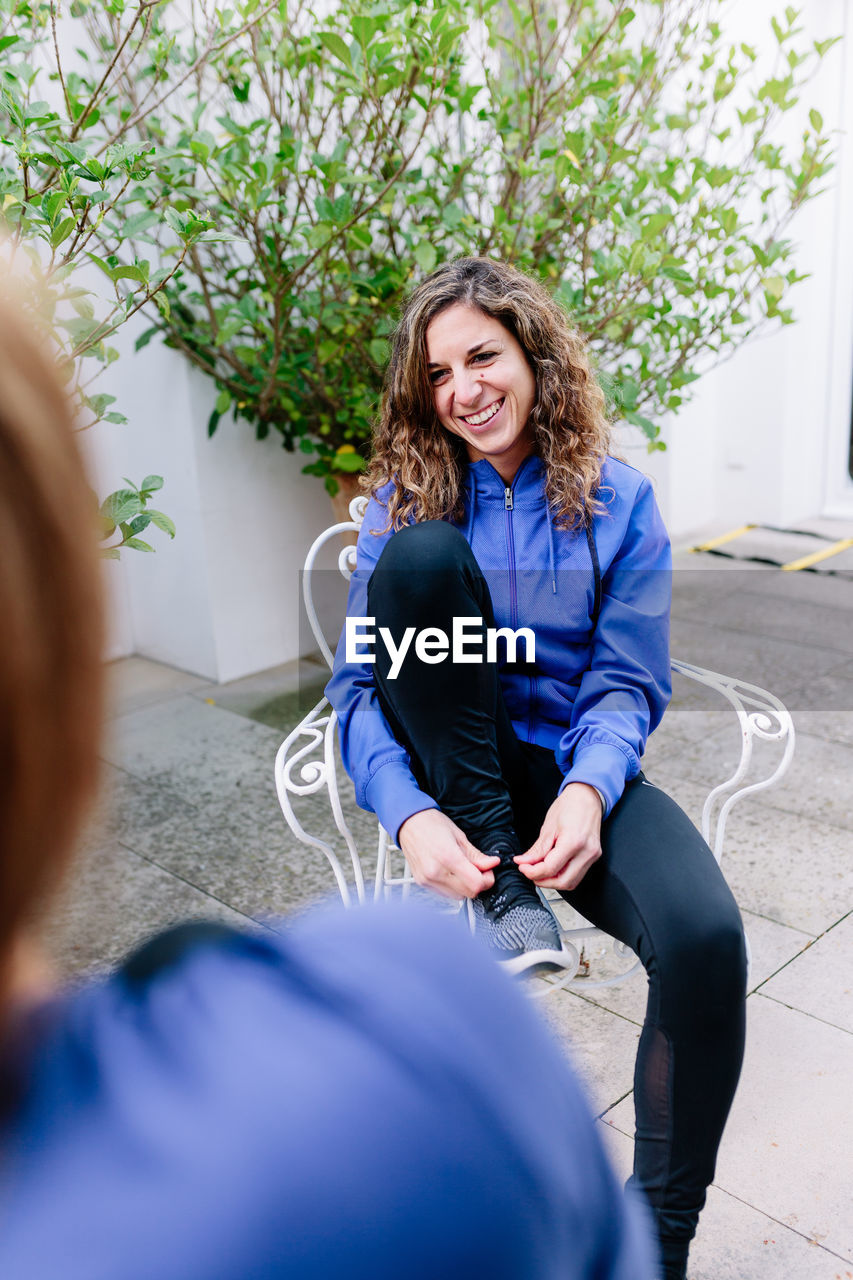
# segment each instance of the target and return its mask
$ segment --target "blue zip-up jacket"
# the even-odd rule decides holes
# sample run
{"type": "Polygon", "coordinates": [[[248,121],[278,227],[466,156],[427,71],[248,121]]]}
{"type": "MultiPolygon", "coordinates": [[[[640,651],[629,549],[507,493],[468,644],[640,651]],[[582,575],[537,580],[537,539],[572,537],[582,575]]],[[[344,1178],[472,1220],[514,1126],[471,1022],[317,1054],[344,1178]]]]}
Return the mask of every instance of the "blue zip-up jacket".
{"type": "MultiPolygon", "coordinates": [[[[639,768],[647,737],[658,724],[670,699],[669,618],[671,595],[671,547],[648,479],[624,462],[606,458],[598,494],[606,509],[594,518],[590,532],[554,529],[544,496],[544,463],[533,454],[522,464],[509,487],[486,459],[468,466],[464,517],[460,525],[489,584],[497,627],[530,627],[535,633],[535,663],[501,669],[501,686],[517,736],[551,749],[564,776],[563,785],[582,781],[599,789],[608,815],[639,768]]],[[[395,739],[377,701],[370,662],[347,663],[343,635],[326,692],[339,717],[342,760],[354,783],[359,806],[374,812],[394,839],[406,818],[421,810],[439,806],[417,786],[406,751],[395,739]]],[[[347,610],[349,617],[367,616],[367,583],[391,532],[383,533],[390,484],[370,500],[358,539],[357,567],[351,578],[347,610]]]]}

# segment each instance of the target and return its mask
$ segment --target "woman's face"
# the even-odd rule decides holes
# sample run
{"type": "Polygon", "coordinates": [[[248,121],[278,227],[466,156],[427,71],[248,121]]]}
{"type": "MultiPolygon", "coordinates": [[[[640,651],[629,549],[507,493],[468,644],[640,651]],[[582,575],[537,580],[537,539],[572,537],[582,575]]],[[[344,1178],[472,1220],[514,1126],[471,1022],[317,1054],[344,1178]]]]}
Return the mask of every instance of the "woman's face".
{"type": "Polygon", "coordinates": [[[454,304],[431,320],[426,332],[427,361],[437,415],[444,428],[464,441],[471,461],[486,458],[509,485],[519,465],[533,451],[533,438],[528,419],[536,397],[536,381],[519,343],[501,323],[467,304],[454,304]]]}

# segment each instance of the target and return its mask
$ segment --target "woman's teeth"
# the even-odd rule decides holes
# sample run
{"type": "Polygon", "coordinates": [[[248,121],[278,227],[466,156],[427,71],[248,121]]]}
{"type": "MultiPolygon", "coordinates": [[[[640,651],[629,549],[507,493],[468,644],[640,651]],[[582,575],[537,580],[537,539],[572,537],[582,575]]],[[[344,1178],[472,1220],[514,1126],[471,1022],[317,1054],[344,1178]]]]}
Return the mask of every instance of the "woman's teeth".
{"type": "Polygon", "coordinates": [[[479,413],[480,414],[466,416],[462,420],[467,424],[473,426],[478,426],[483,425],[496,415],[504,403],[502,398],[479,413]]]}

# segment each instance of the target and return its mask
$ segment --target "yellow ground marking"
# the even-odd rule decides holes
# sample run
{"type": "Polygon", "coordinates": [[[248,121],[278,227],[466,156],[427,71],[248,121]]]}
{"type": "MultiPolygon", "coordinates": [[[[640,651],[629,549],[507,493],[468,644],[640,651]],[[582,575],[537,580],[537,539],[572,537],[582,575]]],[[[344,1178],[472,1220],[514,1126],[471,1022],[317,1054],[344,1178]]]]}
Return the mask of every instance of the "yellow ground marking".
{"type": "Polygon", "coordinates": [[[741,536],[751,530],[758,526],[755,524],[747,524],[702,544],[689,548],[693,552],[701,552],[709,550],[731,541],[741,536]]]}
{"type": "Polygon", "coordinates": [[[801,570],[835,555],[848,548],[853,547],[853,538],[845,538],[823,549],[782,565],[782,570],[793,571],[801,570]]]}

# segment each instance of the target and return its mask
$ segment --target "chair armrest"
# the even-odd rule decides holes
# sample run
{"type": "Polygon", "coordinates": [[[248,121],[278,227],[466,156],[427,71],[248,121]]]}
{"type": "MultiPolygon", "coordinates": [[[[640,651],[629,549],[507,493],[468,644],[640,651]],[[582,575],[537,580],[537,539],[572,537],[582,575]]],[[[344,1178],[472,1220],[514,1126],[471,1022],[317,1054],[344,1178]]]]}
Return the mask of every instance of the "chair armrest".
{"type": "Polygon", "coordinates": [[[703,806],[701,828],[703,837],[711,847],[717,862],[721,861],[726,822],[733,806],[749,794],[770,788],[782,780],[789,767],[795,747],[795,731],[791,715],[781,700],[760,687],[673,658],[671,665],[674,672],[716,691],[730,702],[738,718],[742,738],[740,759],[735,770],[729,778],[711,790],[703,806]],[[749,768],[752,758],[753,743],[757,740],[780,744],[783,748],[782,756],[772,773],[748,785],[740,786],[749,768]],[[712,816],[716,803],[727,796],[713,821],[712,816]]]}

